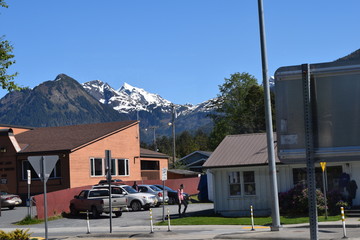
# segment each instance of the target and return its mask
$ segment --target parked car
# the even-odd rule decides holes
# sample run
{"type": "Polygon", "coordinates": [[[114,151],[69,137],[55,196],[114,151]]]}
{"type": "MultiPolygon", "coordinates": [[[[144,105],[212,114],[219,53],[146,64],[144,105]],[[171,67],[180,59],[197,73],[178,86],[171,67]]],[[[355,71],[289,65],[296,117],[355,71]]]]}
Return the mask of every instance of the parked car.
{"type": "MultiPolygon", "coordinates": [[[[169,196],[168,197],[168,204],[178,204],[178,196],[177,191],[172,189],[169,187],[165,186],[165,195],[169,196]]],[[[155,184],[153,185],[159,188],[159,189],[163,190],[163,185],[159,184],[155,184]]],[[[185,193],[184,194],[185,200],[189,201],[189,194],[185,193]]]]}
{"type": "MultiPolygon", "coordinates": [[[[122,180],[120,179],[111,179],[111,184],[116,184],[121,185],[119,184],[124,184],[122,180]]],[[[108,181],[106,180],[100,180],[98,184],[100,185],[104,185],[108,184],[108,181]]]]}
{"type": "MultiPolygon", "coordinates": [[[[80,212],[85,212],[87,211],[92,212],[93,218],[97,218],[103,213],[110,213],[109,194],[109,190],[104,188],[96,189],[83,190],[70,201],[70,211],[74,216],[80,212]]],[[[114,212],[117,217],[121,217],[123,208],[127,208],[127,199],[124,195],[120,196],[121,195],[115,195],[117,196],[112,196],[111,200],[112,206],[112,212],[114,212]]]]}
{"type": "MultiPolygon", "coordinates": [[[[140,211],[143,207],[144,211],[150,209],[150,207],[155,207],[157,204],[157,199],[154,195],[147,193],[141,193],[136,191],[135,189],[128,185],[111,185],[112,190],[112,194],[125,194],[125,195],[127,199],[127,206],[133,210],[134,211],[140,211]]],[[[102,188],[107,187],[108,189],[108,185],[96,185],[92,187],[95,188],[102,188]]]]}
{"type": "Polygon", "coordinates": [[[0,195],[1,203],[1,207],[7,207],[11,210],[15,208],[15,206],[17,206],[21,204],[22,202],[21,198],[17,195],[8,193],[6,192],[2,192],[1,190],[0,195]]]}
{"type": "MultiPolygon", "coordinates": [[[[164,202],[163,191],[163,190],[154,185],[146,185],[142,184],[144,185],[138,185],[138,191],[144,193],[148,193],[152,194],[156,196],[158,201],[156,206],[158,206],[162,203],[164,202]]],[[[169,198],[168,196],[165,196],[165,203],[168,202],[169,198]]]]}

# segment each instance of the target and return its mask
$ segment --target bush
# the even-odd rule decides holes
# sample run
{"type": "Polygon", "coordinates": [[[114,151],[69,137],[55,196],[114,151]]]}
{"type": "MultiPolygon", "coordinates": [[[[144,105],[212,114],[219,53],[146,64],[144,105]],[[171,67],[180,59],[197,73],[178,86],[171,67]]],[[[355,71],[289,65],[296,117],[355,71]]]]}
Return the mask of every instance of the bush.
{"type": "Polygon", "coordinates": [[[348,207],[348,206],[347,202],[343,201],[343,199],[342,195],[338,190],[334,190],[327,193],[327,203],[330,216],[331,215],[339,215],[340,213],[340,207],[344,207],[344,208],[348,207]]]}
{"type": "Polygon", "coordinates": [[[0,240],[29,240],[31,235],[31,233],[28,233],[29,229],[25,230],[25,231],[22,229],[17,229],[13,231],[7,233],[1,230],[0,231],[0,240]]]}
{"type": "MultiPolygon", "coordinates": [[[[279,193],[279,197],[280,209],[281,214],[292,215],[307,215],[309,211],[308,204],[308,189],[303,186],[302,184],[298,184],[293,188],[286,192],[279,193]]],[[[318,213],[320,214],[324,213],[325,209],[325,203],[324,196],[320,190],[316,190],[316,194],[317,204],[318,213]]]]}

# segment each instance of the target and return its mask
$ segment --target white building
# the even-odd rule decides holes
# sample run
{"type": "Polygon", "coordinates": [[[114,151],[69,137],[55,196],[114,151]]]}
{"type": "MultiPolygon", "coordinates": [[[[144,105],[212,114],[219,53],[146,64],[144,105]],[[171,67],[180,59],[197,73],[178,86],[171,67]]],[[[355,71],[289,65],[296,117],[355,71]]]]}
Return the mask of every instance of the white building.
{"type": "MultiPolygon", "coordinates": [[[[254,134],[232,135],[226,137],[216,149],[203,166],[208,169],[209,197],[214,203],[215,212],[227,216],[242,216],[250,214],[250,206],[252,205],[257,215],[270,215],[271,207],[270,183],[268,162],[266,134],[264,133],[254,134]]],[[[342,161],[328,163],[326,168],[328,187],[328,191],[337,190],[346,193],[344,186],[349,180],[354,180],[360,184],[360,161],[342,161]]],[[[283,164],[276,158],[277,179],[279,192],[284,192],[289,190],[298,183],[302,181],[306,181],[306,164],[283,164]]],[[[319,164],[316,164],[316,182],[318,188],[322,188],[322,171],[319,164]]],[[[353,205],[360,206],[360,195],[357,191],[356,197],[353,200],[353,205]]]]}

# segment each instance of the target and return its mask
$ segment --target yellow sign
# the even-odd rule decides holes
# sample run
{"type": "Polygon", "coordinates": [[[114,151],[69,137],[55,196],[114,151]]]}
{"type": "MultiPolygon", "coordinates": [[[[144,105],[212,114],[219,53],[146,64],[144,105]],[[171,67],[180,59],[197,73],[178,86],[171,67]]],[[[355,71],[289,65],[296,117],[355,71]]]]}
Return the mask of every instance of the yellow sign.
{"type": "Polygon", "coordinates": [[[326,162],[320,162],[321,167],[323,172],[325,171],[326,166],[326,162]]]}

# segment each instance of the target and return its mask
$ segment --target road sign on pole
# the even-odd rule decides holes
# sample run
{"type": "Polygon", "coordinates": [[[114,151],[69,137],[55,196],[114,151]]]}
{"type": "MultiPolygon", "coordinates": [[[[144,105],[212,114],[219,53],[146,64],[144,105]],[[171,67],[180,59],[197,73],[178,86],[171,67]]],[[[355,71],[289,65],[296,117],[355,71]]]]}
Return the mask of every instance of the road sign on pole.
{"type": "Polygon", "coordinates": [[[165,168],[162,168],[162,181],[168,180],[167,179],[167,170],[169,169],[165,168]]]}
{"type": "Polygon", "coordinates": [[[48,156],[30,156],[29,155],[28,160],[35,171],[38,175],[41,180],[46,182],[47,181],[57,162],[59,158],[59,156],[57,155],[50,155],[48,156]],[[43,165],[43,161],[47,163],[43,165]]]}
{"type": "Polygon", "coordinates": [[[41,180],[43,181],[44,189],[44,206],[45,226],[45,239],[48,240],[48,226],[47,221],[48,223],[47,214],[47,198],[46,191],[47,193],[46,187],[46,183],[57,162],[60,156],[56,155],[50,155],[48,156],[30,156],[29,155],[28,160],[33,168],[36,172],[41,180]]]}

